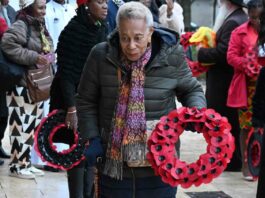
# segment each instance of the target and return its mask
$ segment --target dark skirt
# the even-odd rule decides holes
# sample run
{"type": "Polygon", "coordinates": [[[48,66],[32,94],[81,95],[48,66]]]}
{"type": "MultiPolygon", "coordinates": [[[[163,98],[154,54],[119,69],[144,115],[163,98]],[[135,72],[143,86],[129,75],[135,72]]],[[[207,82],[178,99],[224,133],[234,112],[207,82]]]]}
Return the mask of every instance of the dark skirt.
{"type": "Polygon", "coordinates": [[[116,180],[104,175],[103,174],[100,178],[100,184],[99,188],[100,194],[100,198],[156,198],[174,198],[176,197],[177,189],[176,187],[171,187],[170,185],[163,183],[160,177],[156,176],[137,178],[123,178],[123,180],[116,180]]]}

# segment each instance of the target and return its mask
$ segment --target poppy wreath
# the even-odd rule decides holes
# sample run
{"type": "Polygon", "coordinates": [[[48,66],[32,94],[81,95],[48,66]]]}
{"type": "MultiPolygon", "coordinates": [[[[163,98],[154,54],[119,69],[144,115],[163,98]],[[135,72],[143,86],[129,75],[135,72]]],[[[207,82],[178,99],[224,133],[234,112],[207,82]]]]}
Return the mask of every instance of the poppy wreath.
{"type": "Polygon", "coordinates": [[[257,130],[256,132],[252,126],[249,133],[246,142],[247,148],[245,154],[245,158],[247,161],[251,175],[252,175],[254,180],[258,180],[256,179],[258,178],[261,164],[261,156],[263,135],[264,131],[263,128],[259,128],[255,130],[257,130]]]}
{"type": "Polygon", "coordinates": [[[258,56],[256,52],[255,54],[255,49],[251,48],[249,48],[245,54],[245,63],[243,64],[243,68],[246,75],[251,78],[255,78],[256,79],[260,71],[261,67],[261,66],[258,62],[258,56]]]}
{"type": "Polygon", "coordinates": [[[223,117],[212,109],[200,109],[183,107],[176,110],[171,111],[167,116],[163,116],[160,121],[156,126],[147,142],[149,151],[147,157],[156,175],[160,175],[163,182],[170,184],[172,186],[176,186],[180,185],[184,188],[188,188],[192,185],[198,186],[204,183],[209,183],[223,172],[232,157],[235,147],[234,142],[234,138],[230,132],[231,130],[231,126],[228,121],[227,118],[223,117]],[[199,133],[202,133],[208,145],[207,146],[206,153],[202,154],[197,161],[189,164],[184,161],[181,161],[176,154],[175,145],[181,135],[185,129],[191,129],[191,127],[199,133]]]}
{"type": "Polygon", "coordinates": [[[77,132],[67,128],[68,127],[64,124],[66,113],[65,111],[57,110],[53,110],[47,117],[43,118],[37,129],[35,133],[34,141],[35,145],[35,149],[37,153],[42,160],[43,161],[48,163],[46,164],[52,167],[63,170],[68,170],[79,164],[79,163],[86,158],[83,154],[84,149],[84,145],[81,143],[81,139],[77,132]],[[56,147],[53,143],[53,139],[55,135],[58,135],[58,133],[73,133],[73,138],[72,143],[69,149],[61,151],[57,151],[56,147]]]}

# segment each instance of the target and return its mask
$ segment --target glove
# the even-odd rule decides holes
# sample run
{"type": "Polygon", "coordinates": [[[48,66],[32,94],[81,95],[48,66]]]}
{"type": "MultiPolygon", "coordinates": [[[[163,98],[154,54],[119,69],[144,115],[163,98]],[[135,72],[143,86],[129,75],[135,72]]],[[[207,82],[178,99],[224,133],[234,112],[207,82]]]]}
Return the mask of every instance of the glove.
{"type": "Polygon", "coordinates": [[[185,130],[188,131],[196,132],[194,125],[194,123],[188,122],[186,125],[185,130]]]}
{"type": "Polygon", "coordinates": [[[89,145],[85,147],[84,154],[86,158],[88,167],[91,167],[96,165],[97,159],[98,157],[102,157],[103,155],[103,149],[101,144],[100,139],[99,137],[96,137],[89,140],[89,145]]]}

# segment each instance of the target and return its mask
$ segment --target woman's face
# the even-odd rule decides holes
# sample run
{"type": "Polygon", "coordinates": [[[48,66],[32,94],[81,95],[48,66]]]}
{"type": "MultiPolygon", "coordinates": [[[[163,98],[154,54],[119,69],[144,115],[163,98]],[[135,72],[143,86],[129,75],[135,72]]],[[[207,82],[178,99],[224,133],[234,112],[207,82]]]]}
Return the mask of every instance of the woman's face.
{"type": "Polygon", "coordinates": [[[46,1],[44,0],[37,0],[33,5],[33,16],[37,18],[43,19],[46,13],[46,1]]]}
{"type": "Polygon", "coordinates": [[[253,8],[249,10],[248,11],[249,18],[250,22],[250,24],[256,28],[258,28],[260,23],[260,15],[262,11],[262,10],[261,6],[260,8],[253,8]]]}
{"type": "Polygon", "coordinates": [[[151,37],[153,32],[153,28],[149,27],[148,28],[144,19],[122,19],[124,20],[120,20],[119,29],[120,44],[123,54],[131,61],[135,61],[139,59],[144,53],[146,50],[149,43],[151,43],[151,37]]]}
{"type": "Polygon", "coordinates": [[[89,7],[89,11],[93,18],[93,19],[98,20],[103,20],[105,19],[107,15],[107,11],[108,7],[107,2],[109,0],[92,0],[88,2],[87,5],[89,7]]]}

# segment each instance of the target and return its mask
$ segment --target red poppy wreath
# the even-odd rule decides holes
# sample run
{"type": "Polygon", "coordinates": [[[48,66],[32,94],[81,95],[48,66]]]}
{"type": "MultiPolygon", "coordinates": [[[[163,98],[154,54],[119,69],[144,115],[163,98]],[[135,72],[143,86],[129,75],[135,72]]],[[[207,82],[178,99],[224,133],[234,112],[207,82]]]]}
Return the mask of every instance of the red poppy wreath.
{"type": "Polygon", "coordinates": [[[161,118],[159,123],[156,126],[148,140],[148,146],[149,152],[147,153],[147,157],[156,175],[160,175],[163,182],[170,184],[172,186],[176,186],[180,185],[184,188],[188,188],[192,185],[198,186],[204,183],[209,183],[223,172],[227,165],[229,163],[235,148],[234,143],[234,139],[230,132],[231,126],[228,121],[227,118],[223,117],[212,109],[205,109],[199,110],[195,108],[189,108],[183,107],[169,113],[168,115],[161,118]],[[206,153],[202,154],[197,161],[190,164],[180,160],[177,156],[175,148],[175,145],[183,131],[191,127],[199,133],[202,133],[208,145],[206,153]]]}
{"type": "Polygon", "coordinates": [[[85,158],[83,154],[84,146],[81,142],[81,138],[78,134],[78,132],[67,128],[64,122],[66,113],[65,111],[53,110],[47,117],[43,118],[36,131],[34,139],[35,145],[35,149],[40,158],[50,166],[56,168],[63,170],[68,170],[79,164],[85,158]],[[64,142],[66,141],[61,141],[66,133],[67,134],[67,138],[71,145],[69,149],[61,151],[57,151],[57,149],[53,142],[55,138],[54,137],[59,134],[59,142],[64,142]]]}

